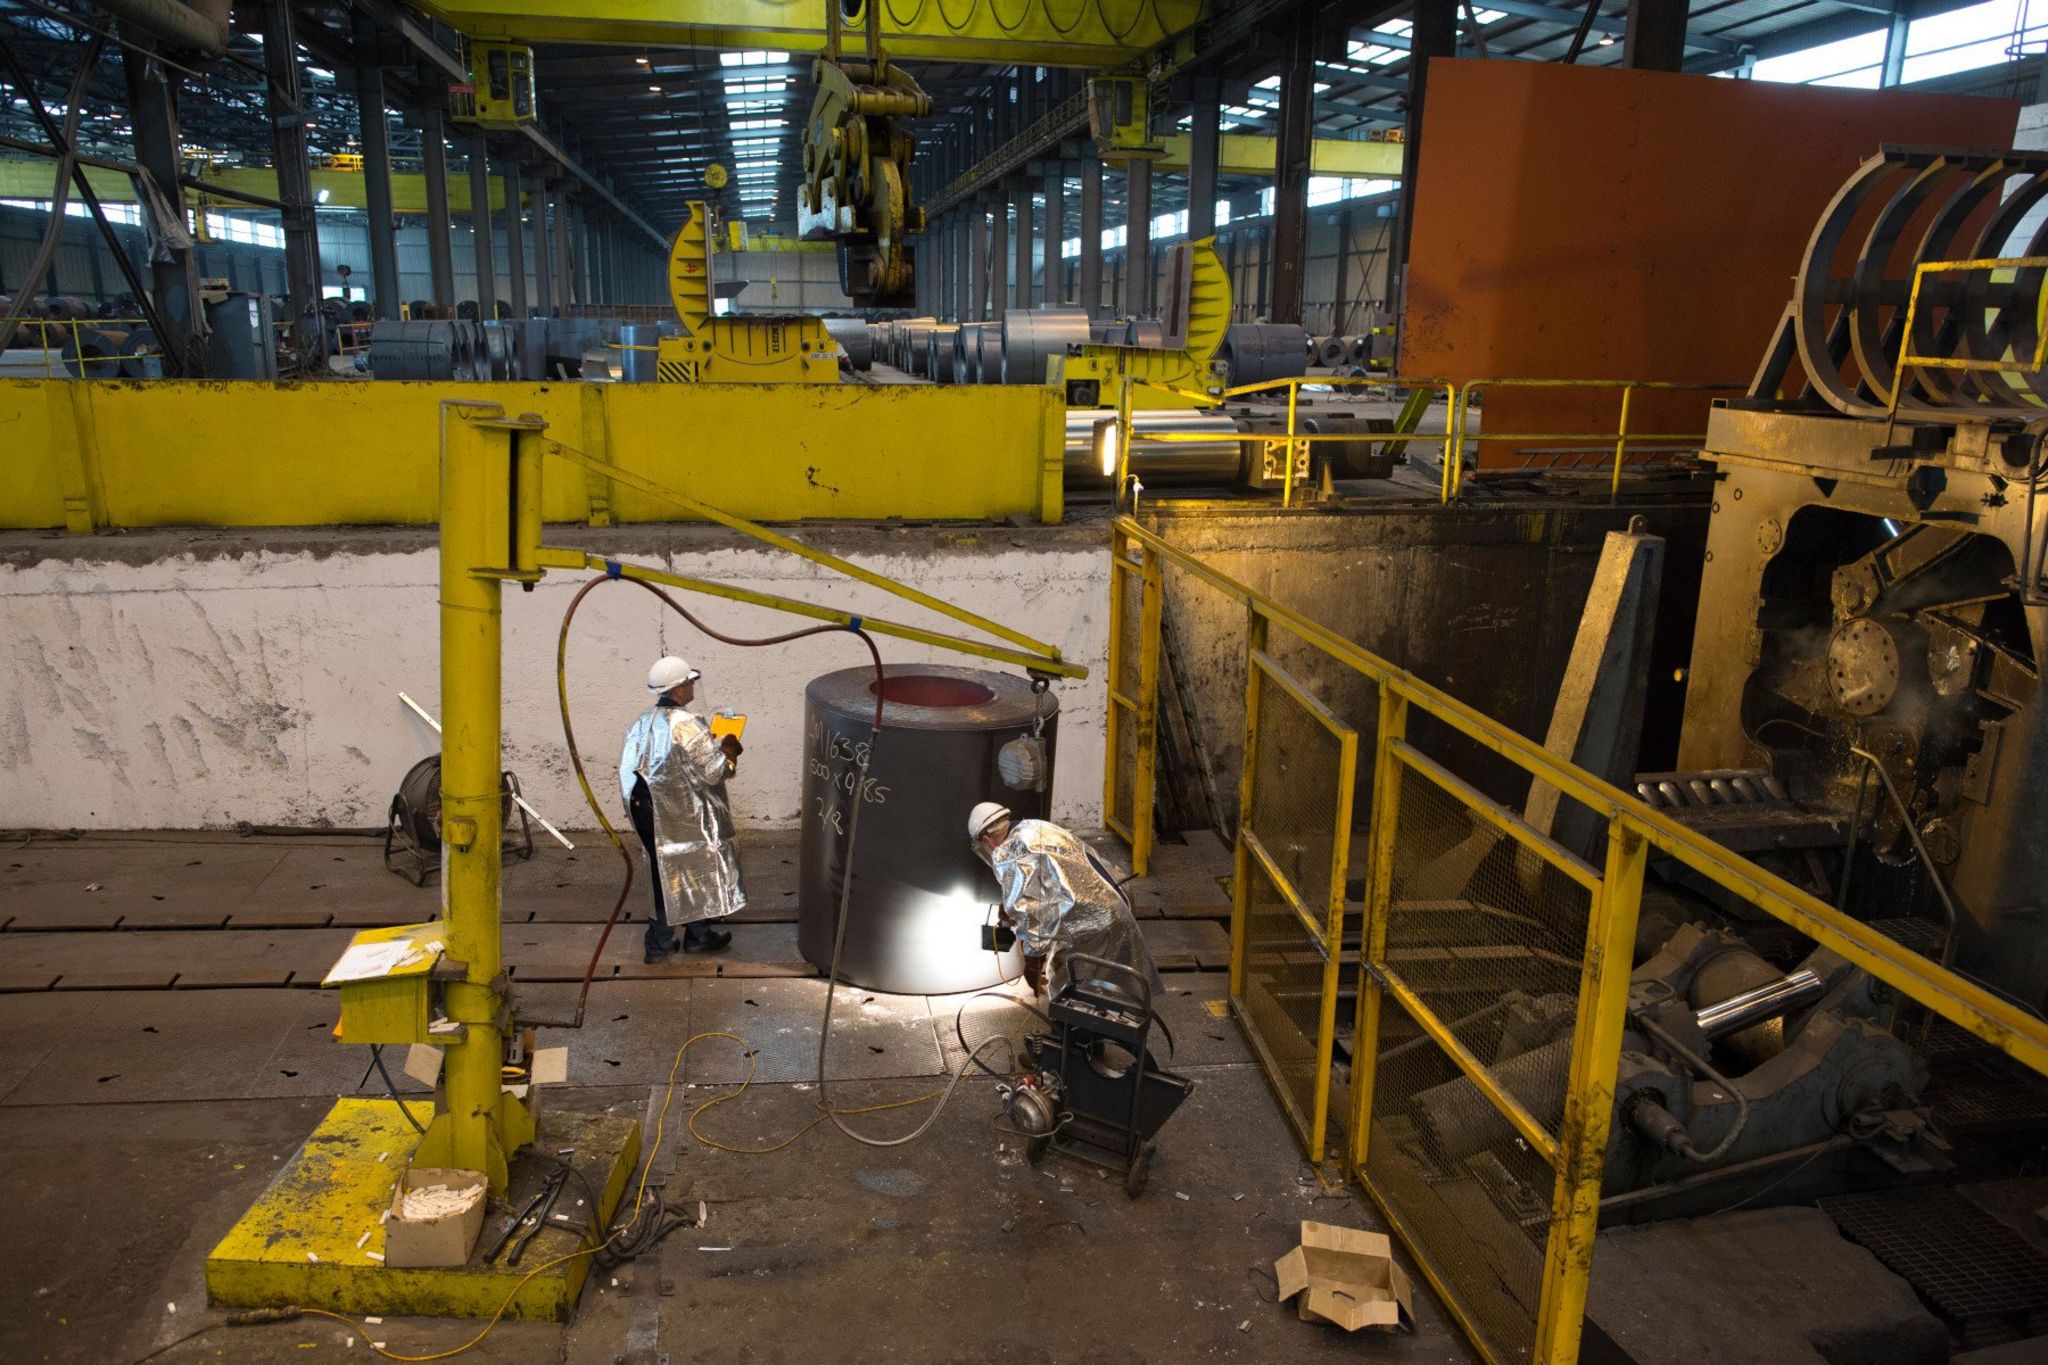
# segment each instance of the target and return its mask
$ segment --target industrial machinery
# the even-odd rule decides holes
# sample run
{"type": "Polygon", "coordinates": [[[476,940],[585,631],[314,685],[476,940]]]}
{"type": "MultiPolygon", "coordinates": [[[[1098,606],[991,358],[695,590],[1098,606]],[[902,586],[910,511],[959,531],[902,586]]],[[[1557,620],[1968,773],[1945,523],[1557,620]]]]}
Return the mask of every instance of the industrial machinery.
{"type": "Polygon", "coordinates": [[[915,141],[901,121],[930,115],[931,100],[908,73],[891,62],[879,45],[879,6],[866,6],[867,61],[840,60],[840,5],[829,4],[827,51],[812,64],[816,93],[806,126],[803,154],[805,179],[798,198],[798,227],[804,239],[835,241],[842,289],[858,307],[914,307],[914,258],[908,238],[923,231],[923,212],[911,202],[909,167],[915,141]]]}
{"type": "Polygon", "coordinates": [[[1024,1139],[1026,1156],[1034,1165],[1054,1150],[1123,1172],[1126,1194],[1135,1199],[1147,1182],[1157,1133],[1193,1090],[1194,1082],[1158,1067],[1149,1053],[1149,1040],[1156,1020],[1149,981],[1132,967],[1081,953],[1062,959],[1067,978],[1057,985],[1048,1008],[1049,1031],[1024,1039],[1022,1074],[1000,1091],[1011,1130],[1024,1139]]]}
{"type": "Polygon", "coordinates": [[[1887,148],[1852,176],[1818,225],[1782,327],[1749,394],[1712,412],[1704,456],[1720,470],[1701,593],[1702,604],[1755,603],[1753,611],[1702,610],[1695,635],[1679,761],[1685,770],[1764,770],[1784,798],[1757,808],[1754,822],[1720,809],[1731,838],[1746,824],[1776,824],[1785,850],[1761,854],[1890,936],[2040,1011],[2048,1004],[2048,931],[2041,920],[2048,845],[2039,835],[2048,746],[2037,697],[2048,617],[2042,397],[2048,396],[2038,333],[2043,271],[1927,265],[2032,255],[2029,207],[2048,195],[2048,156],[1887,148]]]}
{"type": "Polygon", "coordinates": [[[782,382],[837,383],[837,345],[822,320],[814,316],[720,315],[713,313],[712,238],[707,207],[700,201],[689,202],[689,216],[672,242],[669,269],[670,296],[686,334],[659,338],[656,374],[661,382],[775,383],[782,382]]]}
{"type": "MultiPolygon", "coordinates": [[[[386,868],[422,887],[441,866],[441,755],[433,754],[419,760],[407,771],[387,810],[383,857],[386,868]]],[[[517,777],[508,769],[502,773],[501,840],[505,852],[522,860],[530,859],[535,851],[526,810],[519,804],[520,786],[517,777]]]]}
{"type": "Polygon", "coordinates": [[[532,49],[522,44],[482,41],[459,37],[460,57],[470,72],[466,83],[449,86],[449,116],[459,123],[484,129],[513,130],[535,123],[538,113],[534,87],[534,62],[532,49]]]}

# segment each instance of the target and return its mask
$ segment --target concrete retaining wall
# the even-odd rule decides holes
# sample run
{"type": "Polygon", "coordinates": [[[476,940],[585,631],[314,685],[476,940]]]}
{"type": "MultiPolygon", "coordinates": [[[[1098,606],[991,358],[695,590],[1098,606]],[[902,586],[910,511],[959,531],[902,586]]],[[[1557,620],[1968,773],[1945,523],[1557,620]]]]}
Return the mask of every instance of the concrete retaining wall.
{"type": "MultiPolygon", "coordinates": [[[[378,826],[404,770],[439,744],[397,699],[401,689],[439,714],[435,549],[429,533],[368,531],[155,534],[75,539],[15,534],[0,540],[0,828],[190,828],[256,824],[378,826]]],[[[570,658],[576,736],[600,797],[617,809],[615,768],[620,734],[646,703],[645,669],[662,652],[680,652],[705,672],[701,702],[748,713],[747,754],[731,790],[737,817],[761,824],[793,824],[799,811],[803,686],[812,676],[868,658],[852,637],[828,637],[770,649],[736,649],[710,642],[629,583],[601,587],[579,612],[570,658]]],[[[804,539],[1050,642],[1092,670],[1089,681],[1059,687],[1063,708],[1055,814],[1092,823],[1099,803],[1107,639],[1106,532],[1100,527],[803,531],[804,539]]],[[[505,593],[504,715],[507,761],[540,811],[567,827],[594,828],[563,747],[554,680],[556,629],[581,576],[551,575],[534,593],[505,593]]],[[[731,534],[700,527],[565,532],[556,539],[686,574],[949,630],[950,622],[776,551],[737,547],[731,534]]],[[[685,602],[726,633],[767,635],[803,624],[795,617],[702,597],[685,602]]],[[[882,639],[884,659],[960,658],[882,639]]]]}

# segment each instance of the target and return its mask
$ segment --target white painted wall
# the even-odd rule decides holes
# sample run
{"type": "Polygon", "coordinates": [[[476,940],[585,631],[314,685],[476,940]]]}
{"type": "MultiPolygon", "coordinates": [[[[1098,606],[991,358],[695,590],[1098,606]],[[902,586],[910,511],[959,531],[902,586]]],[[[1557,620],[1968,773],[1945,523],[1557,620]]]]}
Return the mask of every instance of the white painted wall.
{"type": "MultiPolygon", "coordinates": [[[[37,558],[12,544],[0,581],[0,828],[196,828],[251,824],[377,826],[406,767],[438,745],[396,698],[401,689],[439,714],[435,551],[376,548],[380,533],[342,534],[315,549],[177,550],[154,556],[37,558]]],[[[630,583],[598,588],[578,615],[570,658],[576,737],[601,798],[617,807],[615,768],[620,734],[646,703],[645,669],[662,652],[680,652],[703,671],[701,707],[735,706],[749,715],[746,756],[731,789],[736,817],[756,824],[793,825],[798,815],[804,684],[815,675],[868,658],[850,635],[767,649],[737,649],[707,641],[630,583]]],[[[1107,639],[1107,550],[1086,534],[992,530],[900,532],[904,550],[850,555],[881,572],[1056,644],[1092,671],[1087,682],[1064,684],[1055,816],[1092,825],[1099,820],[1107,639]]],[[[552,575],[533,593],[505,592],[504,717],[507,761],[540,811],[569,828],[594,828],[564,750],[554,684],[555,632],[581,576],[552,575]]],[[[776,551],[715,547],[625,556],[681,573],[942,628],[944,620],[776,551]]],[[[798,618],[703,597],[685,601],[725,633],[771,635],[801,624],[798,618]]],[[[882,639],[884,660],[967,659],[882,639]]]]}

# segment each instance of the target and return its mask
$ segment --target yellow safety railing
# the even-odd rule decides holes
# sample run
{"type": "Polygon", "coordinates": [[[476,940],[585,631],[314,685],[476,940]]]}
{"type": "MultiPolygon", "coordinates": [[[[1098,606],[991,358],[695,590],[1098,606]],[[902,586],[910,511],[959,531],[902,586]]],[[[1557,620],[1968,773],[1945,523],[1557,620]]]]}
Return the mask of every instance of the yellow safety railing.
{"type": "MultiPolygon", "coordinates": [[[[1915,268],[1899,342],[1900,354],[1891,379],[1887,407],[1895,420],[1908,368],[1915,367],[1970,371],[2008,371],[2018,373],[2039,373],[2048,361],[2048,327],[2035,318],[2036,344],[2031,357],[2007,356],[1988,358],[1920,355],[1910,350],[1924,286],[1929,277],[1942,274],[2048,269],[2048,255],[1921,262],[1915,268]]],[[[2048,291],[2044,291],[2041,306],[2048,306],[2048,291]]]]}
{"type": "MultiPolygon", "coordinates": [[[[1647,392],[1739,392],[1747,389],[1746,381],[1720,383],[1651,381],[1619,379],[1524,379],[1502,378],[1468,381],[1458,386],[1451,422],[1452,446],[1461,456],[1468,442],[1475,446],[1492,443],[1577,442],[1613,448],[1611,495],[1619,496],[1624,465],[1631,446],[1674,445],[1696,448],[1704,441],[1704,432],[1648,433],[1631,430],[1632,407],[1637,394],[1647,392]],[[1615,390],[1619,397],[1618,422],[1613,430],[1586,432],[1502,432],[1473,430],[1469,418],[1473,399],[1487,389],[1572,389],[1615,390]]],[[[1463,480],[1462,460],[1447,457],[1444,463],[1442,501],[1451,502],[1461,495],[1463,480]]]]}
{"type": "Polygon", "coordinates": [[[1343,1159],[1486,1360],[1575,1361],[1587,1299],[1644,877],[1653,855],[1673,861],[2032,1069],[2048,1073],[2048,1023],[1886,937],[1373,653],[1205,563],[1125,515],[1113,524],[1111,710],[1105,792],[1139,871],[1148,860],[1166,590],[1219,593],[1245,610],[1243,748],[1232,894],[1231,1006],[1311,1161],[1324,1159],[1333,1113],[1344,1116],[1343,1159]],[[1544,785],[1593,812],[1605,828],[1604,851],[1590,863],[1453,769],[1478,757],[1514,784],[1544,785]],[[1544,1006],[1554,1035],[1503,1072],[1504,1012],[1516,1003],[1544,1006]],[[1333,1063],[1340,998],[1347,974],[1357,990],[1348,1078],[1333,1063]],[[1352,867],[1363,868],[1363,903],[1345,899],[1352,867]]]}

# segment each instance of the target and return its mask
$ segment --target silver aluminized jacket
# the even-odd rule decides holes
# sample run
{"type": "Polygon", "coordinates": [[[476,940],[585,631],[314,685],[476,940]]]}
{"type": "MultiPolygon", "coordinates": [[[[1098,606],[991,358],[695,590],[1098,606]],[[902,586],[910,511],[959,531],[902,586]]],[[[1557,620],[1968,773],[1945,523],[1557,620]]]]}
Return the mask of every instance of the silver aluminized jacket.
{"type": "Polygon", "coordinates": [[[678,706],[654,707],[636,720],[625,735],[619,770],[622,794],[629,807],[636,777],[646,780],[651,799],[657,866],[663,887],[663,911],[671,927],[729,916],[746,907],[736,844],[724,783],[730,771],[727,759],[703,720],[678,706]]]}
{"type": "Polygon", "coordinates": [[[1007,839],[995,850],[990,860],[1003,898],[1003,907],[1026,954],[1047,957],[1047,989],[1056,992],[1063,981],[1062,961],[1070,952],[1091,955],[1131,967],[1149,980],[1156,997],[1164,987],[1137,925],[1131,907],[1108,869],[1077,837],[1054,823],[1029,819],[1016,823],[1007,839]]]}

